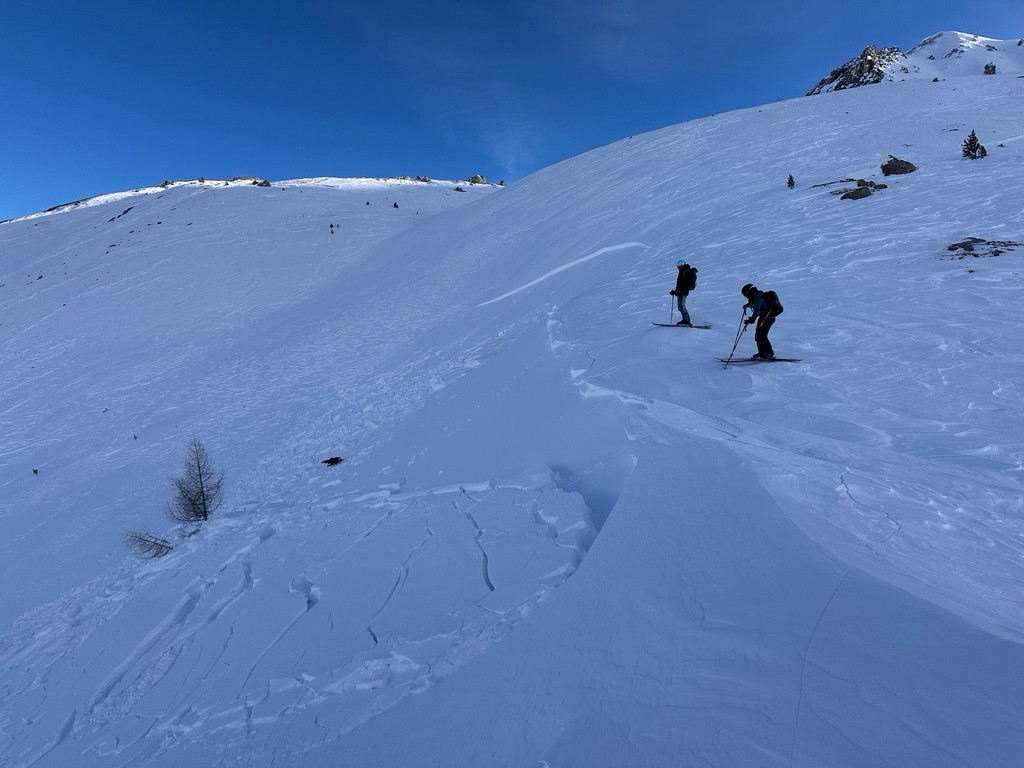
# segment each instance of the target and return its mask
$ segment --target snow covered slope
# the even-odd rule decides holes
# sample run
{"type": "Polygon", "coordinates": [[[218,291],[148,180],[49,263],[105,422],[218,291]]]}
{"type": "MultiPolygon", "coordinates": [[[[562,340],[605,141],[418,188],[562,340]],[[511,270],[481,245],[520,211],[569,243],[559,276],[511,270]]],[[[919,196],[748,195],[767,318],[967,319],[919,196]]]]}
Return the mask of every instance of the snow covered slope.
{"type": "MultiPolygon", "coordinates": [[[[1013,766],[1024,738],[1024,505],[1022,501],[1024,352],[1019,343],[1019,299],[1024,281],[1024,78],[978,76],[940,82],[922,79],[783,102],[666,128],[575,157],[503,189],[436,183],[302,181],[264,187],[188,185],[0,224],[0,490],[0,764],[7,766],[813,766],[1013,766]],[[199,534],[180,539],[162,516],[188,441],[197,435],[225,474],[226,503],[199,534]],[[777,351],[803,363],[722,367],[739,332],[744,282],[778,290],[786,309],[772,333],[777,351]],[[689,311],[711,330],[663,329],[678,257],[701,269],[689,311]],[[149,529],[175,541],[167,557],[143,562],[129,556],[120,536],[149,529]],[[962,159],[959,146],[973,128],[989,153],[982,161],[962,159]],[[888,185],[864,200],[839,199],[857,178],[888,185]],[[892,154],[915,163],[912,175],[883,177],[879,166],[892,154]]],[[[751,333],[739,337],[737,354],[752,353],[751,333]]]]}
{"type": "Polygon", "coordinates": [[[898,80],[910,76],[931,78],[970,77],[985,73],[986,66],[991,66],[996,76],[1024,77],[1024,38],[1001,40],[957,32],[942,32],[927,38],[908,52],[901,64],[890,69],[891,79],[898,80]]]}
{"type": "Polygon", "coordinates": [[[814,87],[808,95],[880,83],[922,79],[934,80],[955,77],[973,77],[984,74],[1006,77],[1024,77],[1024,38],[1000,40],[958,32],[942,32],[925,39],[905,54],[894,45],[879,50],[872,45],[867,46],[862,53],[834,70],[814,87]]]}

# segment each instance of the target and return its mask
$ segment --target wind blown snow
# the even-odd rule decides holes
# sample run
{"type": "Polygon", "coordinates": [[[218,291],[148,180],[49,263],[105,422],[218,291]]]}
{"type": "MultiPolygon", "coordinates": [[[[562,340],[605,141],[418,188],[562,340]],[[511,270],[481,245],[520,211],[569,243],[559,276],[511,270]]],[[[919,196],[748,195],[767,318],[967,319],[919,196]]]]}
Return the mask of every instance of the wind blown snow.
{"type": "Polygon", "coordinates": [[[195,182],[110,195],[0,224],[0,581],[0,766],[218,766],[1020,766],[1024,735],[1024,353],[1019,340],[1024,267],[1024,77],[970,75],[887,83],[772,104],[665,128],[574,157],[505,188],[431,181],[305,179],[271,184],[195,182]],[[191,438],[198,437],[225,475],[225,504],[196,534],[181,537],[163,515],[191,438]],[[777,290],[786,308],[771,334],[777,352],[803,362],[724,367],[715,357],[750,356],[754,341],[740,324],[744,282],[777,290]],[[669,295],[679,257],[700,268],[688,310],[711,330],[656,328],[674,317],[669,295]],[[121,538],[141,529],[166,537],[175,548],[163,558],[137,560],[121,538]],[[916,164],[913,174],[884,177],[879,167],[892,154],[916,164]],[[840,200],[858,178],[884,185],[864,200],[840,200]],[[973,129],[989,155],[965,160],[959,148],[973,129]]]}

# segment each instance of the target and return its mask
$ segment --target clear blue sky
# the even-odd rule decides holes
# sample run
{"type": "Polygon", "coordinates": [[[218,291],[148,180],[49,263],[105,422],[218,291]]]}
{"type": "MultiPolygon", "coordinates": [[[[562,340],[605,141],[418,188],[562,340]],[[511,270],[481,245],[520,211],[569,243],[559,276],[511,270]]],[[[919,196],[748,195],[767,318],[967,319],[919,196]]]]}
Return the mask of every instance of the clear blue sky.
{"type": "Polygon", "coordinates": [[[700,3],[675,0],[387,0],[383,1],[299,0],[292,2],[193,0],[85,3],[79,0],[15,0],[0,7],[0,220],[97,194],[160,184],[164,179],[221,178],[250,174],[273,180],[311,176],[425,176],[451,180],[482,172],[490,181],[512,181],[542,167],[620,138],[706,115],[801,96],[830,71],[871,44],[908,49],[935,32],[953,30],[1000,38],[1024,36],[1023,0],[862,0],[855,4],[814,0],[714,0],[700,3]]]}

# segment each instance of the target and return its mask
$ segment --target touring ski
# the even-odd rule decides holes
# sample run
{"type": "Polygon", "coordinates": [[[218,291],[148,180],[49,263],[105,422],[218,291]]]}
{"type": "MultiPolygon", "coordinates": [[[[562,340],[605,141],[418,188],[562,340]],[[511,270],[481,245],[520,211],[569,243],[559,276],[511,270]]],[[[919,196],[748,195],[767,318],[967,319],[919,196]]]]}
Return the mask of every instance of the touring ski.
{"type": "Polygon", "coordinates": [[[715,358],[721,362],[729,364],[754,364],[761,363],[784,362],[799,362],[803,360],[799,358],[784,358],[777,357],[770,359],[735,358],[731,360],[723,358],[715,358]]]}
{"type": "Polygon", "coordinates": [[[706,329],[712,328],[710,325],[680,325],[676,323],[662,323],[652,322],[653,325],[661,327],[695,328],[706,329]]]}

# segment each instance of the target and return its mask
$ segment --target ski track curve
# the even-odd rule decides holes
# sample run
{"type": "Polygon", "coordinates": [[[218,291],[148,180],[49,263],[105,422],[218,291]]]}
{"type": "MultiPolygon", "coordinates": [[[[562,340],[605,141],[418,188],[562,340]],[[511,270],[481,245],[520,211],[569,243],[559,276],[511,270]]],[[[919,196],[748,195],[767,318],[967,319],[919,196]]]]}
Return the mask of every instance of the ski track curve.
{"type": "Polygon", "coordinates": [[[591,537],[584,535],[586,511],[576,494],[560,491],[549,469],[508,482],[485,481],[444,486],[406,494],[392,491],[350,494],[323,503],[330,519],[275,502],[252,501],[210,525],[205,541],[188,540],[169,556],[140,570],[129,563],[66,599],[76,615],[63,618],[49,605],[23,618],[17,635],[0,636],[0,670],[20,670],[0,691],[0,708],[6,700],[24,701],[29,687],[44,688],[72,672],[83,705],[59,721],[45,710],[45,694],[19,727],[5,726],[16,743],[51,722],[55,733],[38,752],[24,757],[23,765],[60,765],[69,750],[91,754],[96,764],[150,764],[200,734],[217,729],[229,743],[248,738],[257,723],[322,717],[324,705],[340,697],[345,702],[339,734],[446,677],[506,634],[575,570],[591,537]],[[394,620],[409,609],[390,610],[406,584],[417,583],[418,561],[451,549],[429,550],[428,541],[461,538],[482,560],[466,563],[467,603],[456,609],[448,629],[424,627],[428,634],[417,638],[415,626],[395,632],[394,620]],[[375,541],[392,545],[404,539],[410,542],[390,591],[362,623],[335,601],[337,578],[344,580],[346,553],[375,541]],[[154,619],[151,629],[131,648],[94,648],[94,632],[104,623],[138,614],[146,593],[169,578],[177,579],[178,562],[206,562],[169,614],[154,619]],[[337,634],[337,620],[365,627],[373,634],[373,624],[386,617],[390,628],[370,643],[349,645],[350,661],[314,647],[305,662],[300,656],[282,666],[296,651],[287,641],[296,624],[319,612],[332,614],[320,629],[306,629],[315,646],[337,634]],[[513,553],[494,554],[487,543],[495,524],[533,530],[538,549],[501,570],[517,577],[491,584],[486,571],[513,553]],[[283,622],[275,635],[240,668],[237,663],[248,655],[244,638],[251,608],[260,603],[283,622]],[[277,571],[269,548],[304,547],[318,571],[289,577],[277,571]],[[238,669],[237,703],[218,702],[205,692],[211,679],[233,674],[238,669]],[[272,581],[303,604],[289,618],[275,599],[266,603],[272,581]],[[323,547],[325,532],[341,519],[351,541],[339,550],[323,547]],[[66,667],[68,660],[85,654],[96,681],[89,694],[87,678],[66,667]],[[219,553],[219,539],[248,531],[249,546],[219,553]],[[66,645],[68,636],[77,636],[71,658],[65,648],[40,648],[49,636],[66,645]],[[210,646],[210,633],[222,636],[216,656],[204,658],[197,649],[210,646]],[[165,715],[144,716],[149,700],[162,701],[165,715]],[[465,524],[451,529],[451,511],[465,524]],[[414,536],[396,535],[395,525],[408,530],[414,536]],[[278,522],[299,511],[285,528],[278,522]]]}

